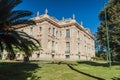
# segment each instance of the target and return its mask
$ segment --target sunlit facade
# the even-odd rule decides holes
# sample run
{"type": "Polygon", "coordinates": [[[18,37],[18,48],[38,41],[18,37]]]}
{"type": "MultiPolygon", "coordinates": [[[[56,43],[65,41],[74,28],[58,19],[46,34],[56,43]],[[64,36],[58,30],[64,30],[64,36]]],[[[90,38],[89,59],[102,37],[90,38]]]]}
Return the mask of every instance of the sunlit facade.
{"type": "MultiPolygon", "coordinates": [[[[58,60],[91,60],[91,58],[95,56],[94,39],[93,35],[91,34],[89,29],[85,29],[82,24],[82,23],[79,24],[75,19],[75,15],[72,16],[72,18],[66,19],[62,18],[62,20],[58,20],[48,15],[48,11],[46,10],[45,9],[45,14],[41,15],[40,16],[38,11],[37,14],[37,16],[31,19],[34,20],[36,23],[36,25],[25,26],[18,29],[17,30],[26,32],[27,33],[31,36],[32,36],[40,41],[42,50],[38,51],[35,51],[32,55],[30,59],[36,59],[38,60],[40,59],[47,60],[45,59],[49,60],[53,59],[58,60]]],[[[22,58],[22,56],[17,56],[20,58],[22,58]]]]}

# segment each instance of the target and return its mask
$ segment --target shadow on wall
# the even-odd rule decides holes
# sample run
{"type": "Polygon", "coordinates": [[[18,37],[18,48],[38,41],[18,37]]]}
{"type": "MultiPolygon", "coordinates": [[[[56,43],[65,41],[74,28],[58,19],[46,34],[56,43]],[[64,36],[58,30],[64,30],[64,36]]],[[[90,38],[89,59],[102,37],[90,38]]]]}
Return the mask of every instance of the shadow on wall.
{"type": "Polygon", "coordinates": [[[39,76],[39,77],[34,75],[35,71],[37,68],[42,68],[40,67],[36,64],[30,63],[19,63],[13,62],[15,63],[11,62],[1,62],[0,65],[0,80],[40,80],[41,76],[39,76]]]}

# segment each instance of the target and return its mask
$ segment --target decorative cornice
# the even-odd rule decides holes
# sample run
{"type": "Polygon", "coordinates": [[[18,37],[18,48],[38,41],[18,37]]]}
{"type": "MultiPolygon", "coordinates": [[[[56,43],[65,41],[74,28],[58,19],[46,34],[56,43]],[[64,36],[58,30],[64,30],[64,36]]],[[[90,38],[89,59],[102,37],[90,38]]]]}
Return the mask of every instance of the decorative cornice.
{"type": "Polygon", "coordinates": [[[47,21],[52,24],[60,28],[60,26],[57,21],[53,19],[48,16],[44,15],[44,16],[35,20],[36,19],[32,19],[37,23],[38,23],[42,22],[47,21]]]}
{"type": "MultiPolygon", "coordinates": [[[[67,19],[66,21],[63,17],[62,21],[58,21],[58,20],[52,17],[51,18],[48,14],[47,15],[48,11],[46,8],[45,13],[44,15],[40,15],[31,19],[32,21],[33,19],[36,23],[40,23],[46,21],[54,25],[59,28],[67,27],[74,26],[74,25],[79,29],[84,32],[88,35],[93,39],[94,39],[93,35],[92,34],[91,35],[89,31],[89,34],[87,30],[86,32],[86,29],[82,27],[82,24],[78,24],[76,20],[75,21],[75,17],[74,13],[72,19],[67,19]]],[[[20,28],[28,26],[29,25],[25,25],[21,27],[18,27],[20,28]]]]}

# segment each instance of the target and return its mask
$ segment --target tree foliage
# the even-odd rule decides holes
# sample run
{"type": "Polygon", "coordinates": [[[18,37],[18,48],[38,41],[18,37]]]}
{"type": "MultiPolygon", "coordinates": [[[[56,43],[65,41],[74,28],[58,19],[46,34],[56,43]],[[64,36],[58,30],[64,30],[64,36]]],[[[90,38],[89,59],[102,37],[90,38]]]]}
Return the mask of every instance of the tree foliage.
{"type": "Polygon", "coordinates": [[[14,59],[15,57],[15,52],[14,48],[16,48],[20,50],[25,52],[26,56],[30,56],[32,51],[37,48],[38,48],[37,45],[38,44],[40,45],[38,41],[32,37],[25,33],[20,31],[16,31],[13,29],[18,27],[17,25],[23,24],[26,25],[33,24],[34,26],[35,22],[31,20],[26,20],[28,19],[24,18],[32,15],[32,12],[24,10],[14,10],[15,7],[23,1],[21,0],[0,0],[0,49],[3,51],[4,48],[10,55],[9,54],[10,59],[14,59]]]}
{"type": "Polygon", "coordinates": [[[104,8],[103,9],[100,13],[99,16],[99,18],[101,22],[98,28],[97,37],[97,39],[101,45],[101,47],[106,48],[107,44],[106,34],[105,21],[105,10],[106,8],[107,17],[107,21],[109,30],[109,34],[110,46],[112,57],[113,59],[120,60],[120,51],[119,53],[120,47],[120,0],[109,0],[109,1],[106,7],[104,8]]]}

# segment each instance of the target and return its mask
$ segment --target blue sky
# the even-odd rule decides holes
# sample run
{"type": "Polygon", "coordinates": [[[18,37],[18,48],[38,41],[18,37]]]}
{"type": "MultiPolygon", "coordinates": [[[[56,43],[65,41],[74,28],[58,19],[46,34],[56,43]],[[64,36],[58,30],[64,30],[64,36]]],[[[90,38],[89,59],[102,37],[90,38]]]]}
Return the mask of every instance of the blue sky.
{"type": "Polygon", "coordinates": [[[79,24],[82,20],[83,24],[83,25],[85,28],[89,28],[93,34],[94,33],[97,31],[97,27],[98,27],[100,22],[98,16],[99,13],[104,6],[104,4],[108,1],[106,0],[23,0],[23,2],[14,9],[17,9],[28,10],[33,12],[35,14],[32,17],[36,16],[37,11],[41,12],[40,13],[40,14],[44,14],[44,10],[47,8],[48,9],[48,13],[49,15],[54,17],[58,19],[59,20],[63,19],[61,18],[63,17],[67,18],[71,18],[74,13],[76,18],[76,19],[79,24]]]}

